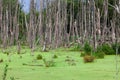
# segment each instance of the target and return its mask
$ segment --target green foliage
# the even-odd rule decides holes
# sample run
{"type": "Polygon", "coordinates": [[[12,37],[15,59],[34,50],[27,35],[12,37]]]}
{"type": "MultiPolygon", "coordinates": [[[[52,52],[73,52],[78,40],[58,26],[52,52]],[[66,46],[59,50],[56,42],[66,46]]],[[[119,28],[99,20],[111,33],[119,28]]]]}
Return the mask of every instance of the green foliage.
{"type": "Polygon", "coordinates": [[[80,57],[84,57],[85,56],[85,52],[81,52],[80,57]]]}
{"type": "Polygon", "coordinates": [[[88,42],[87,41],[84,45],[84,48],[85,54],[90,55],[92,50],[92,48],[88,42]]]}
{"type": "Polygon", "coordinates": [[[51,67],[55,66],[55,62],[52,60],[46,60],[44,57],[43,61],[45,65],[45,67],[51,67]]]}
{"type": "Polygon", "coordinates": [[[58,56],[54,54],[52,58],[54,58],[54,59],[58,58],[58,56]]]}
{"type": "Polygon", "coordinates": [[[107,44],[103,44],[101,47],[101,50],[107,55],[111,55],[115,54],[115,52],[111,46],[107,44]]]}
{"type": "Polygon", "coordinates": [[[81,52],[80,57],[83,57],[87,55],[91,55],[92,49],[92,48],[88,42],[85,43],[83,48],[84,52],[81,52]]]}
{"type": "Polygon", "coordinates": [[[87,63],[94,62],[95,57],[94,59],[94,57],[89,55],[85,55],[84,58],[84,62],[87,63]]]}
{"type": "Polygon", "coordinates": [[[95,55],[95,57],[99,59],[103,59],[105,55],[106,54],[102,51],[102,47],[100,46],[98,46],[94,55],[95,55]]]}
{"type": "Polygon", "coordinates": [[[7,73],[8,69],[8,66],[7,63],[4,69],[3,79],[1,80],[6,80],[7,73]]]}
{"type": "Polygon", "coordinates": [[[105,55],[104,52],[96,52],[95,55],[95,57],[99,59],[103,59],[105,55]]]}
{"type": "Polygon", "coordinates": [[[37,60],[41,60],[42,59],[42,55],[40,54],[38,54],[36,58],[37,60]]]}
{"type": "Polygon", "coordinates": [[[117,44],[117,43],[113,44],[112,43],[112,47],[114,51],[115,53],[116,51],[116,47],[118,50],[118,54],[120,54],[120,43],[117,44]]]}
{"type": "Polygon", "coordinates": [[[4,62],[3,61],[3,59],[0,59],[0,63],[4,62]]]}

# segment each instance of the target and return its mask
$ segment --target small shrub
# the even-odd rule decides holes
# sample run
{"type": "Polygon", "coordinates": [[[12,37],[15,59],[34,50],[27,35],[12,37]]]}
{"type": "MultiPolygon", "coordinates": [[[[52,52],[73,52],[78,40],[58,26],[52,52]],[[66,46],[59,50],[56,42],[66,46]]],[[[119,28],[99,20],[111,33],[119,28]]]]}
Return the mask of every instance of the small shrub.
{"type": "Polygon", "coordinates": [[[92,50],[92,48],[88,42],[87,41],[84,45],[84,48],[85,54],[91,55],[90,54],[92,50]]]}
{"type": "Polygon", "coordinates": [[[45,67],[51,67],[55,66],[55,62],[53,60],[49,60],[43,59],[43,61],[45,65],[45,67]]]}
{"type": "Polygon", "coordinates": [[[94,57],[89,55],[85,55],[84,57],[84,61],[85,63],[94,62],[95,57],[94,59],[94,57]]]}
{"type": "Polygon", "coordinates": [[[58,56],[54,54],[52,58],[54,58],[54,59],[58,58],[58,56]]]}
{"type": "Polygon", "coordinates": [[[4,62],[3,61],[3,59],[0,59],[0,63],[4,62]]]}
{"type": "Polygon", "coordinates": [[[96,58],[101,59],[103,59],[105,55],[104,52],[96,52],[95,54],[96,58]]]}
{"type": "Polygon", "coordinates": [[[107,55],[111,55],[115,54],[115,52],[111,46],[107,44],[103,44],[102,47],[101,47],[103,52],[107,55]]]}
{"type": "Polygon", "coordinates": [[[85,55],[85,53],[83,52],[81,52],[80,57],[84,57],[85,55]]]}
{"type": "Polygon", "coordinates": [[[102,51],[102,47],[100,46],[98,46],[94,55],[95,55],[95,57],[99,59],[103,59],[105,55],[106,54],[102,51]]]}
{"type": "Polygon", "coordinates": [[[40,54],[38,54],[36,58],[37,60],[41,60],[42,59],[42,55],[40,54]]]}

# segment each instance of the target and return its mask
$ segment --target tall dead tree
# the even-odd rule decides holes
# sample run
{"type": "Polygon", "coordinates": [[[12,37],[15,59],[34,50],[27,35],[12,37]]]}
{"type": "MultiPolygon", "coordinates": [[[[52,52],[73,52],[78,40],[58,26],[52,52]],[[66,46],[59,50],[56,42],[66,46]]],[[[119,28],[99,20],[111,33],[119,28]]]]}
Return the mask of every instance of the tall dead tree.
{"type": "Polygon", "coordinates": [[[0,45],[2,40],[2,34],[3,36],[2,31],[2,0],[0,0],[0,45]]]}
{"type": "Polygon", "coordinates": [[[29,44],[32,51],[33,53],[35,46],[35,35],[36,37],[35,32],[36,34],[35,28],[36,30],[35,21],[35,4],[34,0],[31,0],[30,7],[30,17],[29,30],[29,35],[28,33],[29,37],[28,36],[29,40],[29,44]]]}
{"type": "Polygon", "coordinates": [[[107,25],[108,12],[108,0],[104,0],[103,6],[104,8],[104,19],[102,31],[102,43],[106,42],[105,41],[105,37],[108,37],[104,34],[106,33],[107,25]]]}
{"type": "Polygon", "coordinates": [[[101,35],[101,31],[100,18],[100,10],[99,7],[96,11],[96,29],[97,41],[98,42],[97,45],[99,42],[99,46],[101,42],[100,41],[101,35]]]}
{"type": "Polygon", "coordinates": [[[41,46],[43,43],[43,29],[42,31],[43,27],[42,29],[43,25],[42,22],[43,24],[43,11],[42,13],[43,9],[43,0],[40,0],[40,6],[39,19],[39,24],[38,31],[39,43],[41,46]]]}
{"type": "Polygon", "coordinates": [[[9,7],[6,7],[5,13],[3,17],[3,28],[4,26],[3,31],[3,48],[7,48],[7,44],[8,36],[8,23],[9,25],[8,16],[8,12],[7,8],[9,7]]]}

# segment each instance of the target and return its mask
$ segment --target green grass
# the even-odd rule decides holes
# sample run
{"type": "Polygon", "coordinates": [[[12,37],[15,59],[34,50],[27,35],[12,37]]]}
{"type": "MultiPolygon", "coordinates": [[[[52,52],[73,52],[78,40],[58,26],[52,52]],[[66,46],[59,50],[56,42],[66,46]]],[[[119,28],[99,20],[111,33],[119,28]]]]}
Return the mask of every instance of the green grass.
{"type": "MultiPolygon", "coordinates": [[[[5,53],[4,55],[0,49],[0,58],[1,58],[5,61],[2,63],[0,63],[0,79],[2,79],[3,72],[4,70],[5,64],[9,64],[7,78],[7,80],[10,80],[10,77],[14,77],[15,79],[16,80],[115,80],[116,69],[115,62],[115,57],[114,55],[110,56],[105,56],[105,59],[98,59],[93,62],[95,63],[84,63],[82,57],[80,57],[80,52],[69,51],[62,48],[62,49],[51,50],[50,52],[40,52],[40,50],[35,51],[33,56],[30,55],[30,51],[28,48],[22,49],[22,52],[25,52],[25,54],[21,54],[22,58],[15,52],[16,48],[14,46],[11,50],[11,62],[8,62],[8,57],[5,53]],[[44,64],[45,63],[41,60],[36,60],[36,56],[39,54],[41,54],[43,57],[44,58],[48,60],[51,60],[52,56],[55,54],[59,57],[55,59],[54,58],[55,65],[54,67],[50,67],[48,68],[44,66],[44,64]],[[64,60],[68,58],[67,57],[74,60],[76,64],[75,66],[71,66],[64,60]],[[24,64],[35,65],[43,65],[43,66],[31,66],[23,65],[24,62],[24,64]]],[[[120,56],[119,58],[119,68],[120,66],[120,56]]],[[[119,77],[120,79],[120,76],[119,77]]]]}

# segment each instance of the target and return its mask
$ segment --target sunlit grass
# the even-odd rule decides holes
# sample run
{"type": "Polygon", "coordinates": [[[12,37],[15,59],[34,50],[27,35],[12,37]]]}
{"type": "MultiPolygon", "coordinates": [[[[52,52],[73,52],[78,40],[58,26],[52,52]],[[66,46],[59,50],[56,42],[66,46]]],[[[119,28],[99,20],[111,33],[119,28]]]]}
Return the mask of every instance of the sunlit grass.
{"type": "MultiPolygon", "coordinates": [[[[5,64],[9,64],[7,78],[7,80],[10,80],[10,77],[14,77],[15,79],[16,80],[115,80],[116,66],[115,56],[114,55],[110,56],[105,56],[105,58],[103,59],[98,59],[96,60],[92,63],[84,63],[82,57],[80,57],[80,52],[69,51],[63,48],[58,49],[54,50],[50,50],[49,52],[42,52],[39,50],[35,51],[33,56],[30,55],[30,49],[26,48],[22,49],[22,52],[26,52],[23,54],[21,54],[22,58],[19,57],[21,56],[16,53],[16,48],[14,47],[12,48],[10,48],[11,54],[11,62],[8,62],[8,57],[7,55],[2,53],[2,51],[0,51],[0,58],[1,58],[5,61],[2,63],[0,63],[0,79],[2,79],[3,72],[4,70],[5,64]],[[36,60],[36,56],[39,54],[41,54],[43,57],[44,58],[48,60],[51,60],[53,55],[55,54],[59,57],[54,59],[53,59],[55,63],[55,66],[51,67],[45,67],[44,62],[41,60],[36,60]],[[68,58],[73,59],[76,64],[77,65],[69,65],[68,62],[64,61],[68,58]],[[44,65],[42,66],[35,66],[37,65],[44,65]],[[22,65],[24,64],[30,64],[28,65],[22,65]],[[30,65],[35,65],[33,66],[28,66],[30,65]]],[[[120,63],[120,56],[119,58],[119,63],[120,63]]],[[[118,63],[119,67],[120,67],[120,64],[119,65],[118,63]]]]}

